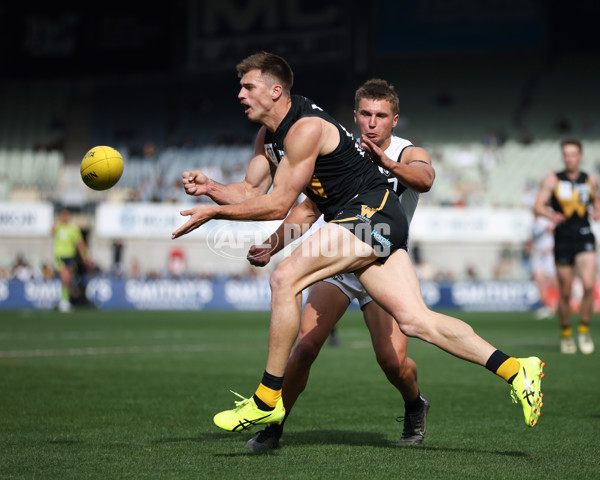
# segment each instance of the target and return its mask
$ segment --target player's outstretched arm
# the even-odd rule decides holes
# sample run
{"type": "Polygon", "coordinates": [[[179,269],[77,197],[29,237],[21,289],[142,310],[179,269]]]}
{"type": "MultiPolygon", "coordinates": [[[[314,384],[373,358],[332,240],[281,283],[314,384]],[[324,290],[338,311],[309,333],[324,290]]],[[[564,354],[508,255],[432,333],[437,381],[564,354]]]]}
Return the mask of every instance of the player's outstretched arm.
{"type": "MultiPolygon", "coordinates": [[[[189,216],[189,220],[172,234],[172,240],[189,233],[212,219],[237,220],[245,221],[282,220],[286,217],[300,194],[309,182],[313,174],[316,159],[325,145],[329,145],[324,138],[324,129],[318,118],[312,117],[307,119],[301,119],[291,128],[285,140],[286,148],[286,154],[280,162],[273,179],[273,189],[267,194],[252,198],[237,204],[233,204],[212,206],[202,205],[180,212],[181,216],[189,216]]],[[[335,134],[339,143],[339,135],[336,129],[335,134]]]]}
{"type": "Polygon", "coordinates": [[[249,250],[247,257],[248,261],[254,266],[262,267],[267,265],[272,257],[292,242],[301,237],[320,216],[321,214],[315,203],[307,197],[304,201],[292,209],[290,213],[274,233],[264,242],[260,245],[253,245],[249,250]]]}
{"type": "Polygon", "coordinates": [[[590,181],[593,190],[591,214],[593,221],[600,221],[600,193],[598,189],[598,180],[596,175],[590,172],[589,177],[590,181]]]}
{"type": "Polygon", "coordinates": [[[389,158],[383,150],[365,136],[361,136],[361,145],[369,154],[373,162],[392,173],[404,185],[414,191],[421,193],[428,192],[432,187],[435,177],[435,172],[429,154],[423,149],[419,147],[407,147],[402,153],[399,161],[395,161],[389,158]]]}
{"type": "Polygon", "coordinates": [[[184,172],[182,176],[182,182],[187,195],[198,196],[205,195],[209,197],[219,205],[227,205],[239,203],[251,198],[266,194],[272,184],[275,168],[266,155],[264,149],[264,126],[258,133],[255,144],[254,155],[247,168],[246,176],[243,181],[225,185],[211,179],[199,170],[184,172]]]}

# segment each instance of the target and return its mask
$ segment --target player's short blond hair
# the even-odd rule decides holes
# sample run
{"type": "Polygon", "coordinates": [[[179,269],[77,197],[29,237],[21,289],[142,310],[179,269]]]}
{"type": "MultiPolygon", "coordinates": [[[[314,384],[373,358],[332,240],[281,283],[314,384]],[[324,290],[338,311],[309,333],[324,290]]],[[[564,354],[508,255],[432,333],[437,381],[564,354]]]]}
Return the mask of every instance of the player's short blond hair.
{"type": "Polygon", "coordinates": [[[362,86],[358,88],[355,94],[355,109],[358,110],[358,103],[364,98],[374,100],[387,100],[391,107],[392,113],[396,116],[399,112],[399,98],[395,90],[393,85],[382,79],[374,78],[366,81],[362,86]]]}
{"type": "Polygon", "coordinates": [[[578,147],[579,151],[583,152],[582,144],[580,140],[576,139],[566,139],[562,141],[561,142],[561,149],[565,147],[563,146],[569,145],[573,145],[577,147],[578,147]]]}

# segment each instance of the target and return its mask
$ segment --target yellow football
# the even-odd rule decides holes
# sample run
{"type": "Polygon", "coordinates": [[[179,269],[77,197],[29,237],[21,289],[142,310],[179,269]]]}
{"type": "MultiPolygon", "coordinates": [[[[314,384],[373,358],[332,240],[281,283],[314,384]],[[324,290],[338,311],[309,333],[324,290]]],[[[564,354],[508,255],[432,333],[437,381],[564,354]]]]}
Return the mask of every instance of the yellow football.
{"type": "Polygon", "coordinates": [[[122,174],[124,166],[123,159],[120,153],[112,147],[104,146],[96,146],[88,151],[83,158],[80,167],[80,171],[83,182],[92,189],[97,190],[105,190],[114,186],[119,180],[122,174]]]}

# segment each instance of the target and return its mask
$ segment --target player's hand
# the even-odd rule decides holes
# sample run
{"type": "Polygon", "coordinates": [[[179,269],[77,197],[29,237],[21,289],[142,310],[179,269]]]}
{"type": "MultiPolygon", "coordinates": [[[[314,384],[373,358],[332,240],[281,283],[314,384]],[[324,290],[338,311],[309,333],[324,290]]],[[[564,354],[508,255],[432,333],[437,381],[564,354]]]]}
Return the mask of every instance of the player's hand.
{"type": "Polygon", "coordinates": [[[556,226],[566,221],[566,217],[561,213],[556,211],[552,213],[552,217],[551,220],[555,226],[556,226]]]}
{"type": "Polygon", "coordinates": [[[377,165],[387,170],[391,169],[390,168],[390,162],[394,163],[385,153],[381,148],[374,143],[367,137],[363,134],[361,137],[361,146],[369,155],[372,161],[377,165]]]}
{"type": "Polygon", "coordinates": [[[267,265],[270,261],[271,257],[271,245],[267,244],[261,245],[255,245],[251,246],[247,255],[247,259],[251,265],[259,267],[263,267],[267,265]]]}
{"type": "Polygon", "coordinates": [[[88,270],[92,270],[94,269],[96,265],[94,261],[88,256],[83,259],[83,263],[84,267],[88,270]]]}
{"type": "Polygon", "coordinates": [[[215,213],[214,207],[210,206],[201,205],[188,210],[184,210],[180,212],[181,215],[190,217],[188,221],[176,231],[172,233],[172,240],[191,232],[207,222],[213,218],[216,212],[215,213]]]}
{"type": "Polygon", "coordinates": [[[208,184],[210,179],[200,170],[185,172],[182,175],[182,181],[185,190],[188,195],[198,196],[208,194],[208,184]]]}

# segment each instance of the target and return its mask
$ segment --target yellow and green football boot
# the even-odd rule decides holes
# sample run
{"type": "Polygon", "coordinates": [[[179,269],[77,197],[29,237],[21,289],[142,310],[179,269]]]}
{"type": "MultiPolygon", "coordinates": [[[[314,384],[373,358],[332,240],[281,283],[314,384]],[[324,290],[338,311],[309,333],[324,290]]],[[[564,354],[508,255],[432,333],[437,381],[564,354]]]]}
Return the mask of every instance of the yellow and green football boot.
{"type": "Polygon", "coordinates": [[[520,365],[519,371],[517,375],[514,379],[511,386],[511,395],[514,403],[521,403],[523,408],[525,423],[530,427],[537,425],[539,417],[541,417],[541,409],[544,405],[543,400],[543,395],[540,389],[541,379],[545,377],[543,370],[546,364],[537,357],[530,357],[528,358],[518,358],[520,365]]]}
{"type": "Polygon", "coordinates": [[[282,422],[285,416],[285,409],[283,405],[283,400],[280,398],[274,410],[266,411],[259,409],[252,398],[247,399],[233,391],[232,392],[243,400],[235,402],[236,406],[234,409],[221,412],[215,415],[213,421],[220,428],[228,431],[237,432],[245,430],[250,430],[254,425],[267,424],[273,424],[282,422]]]}

